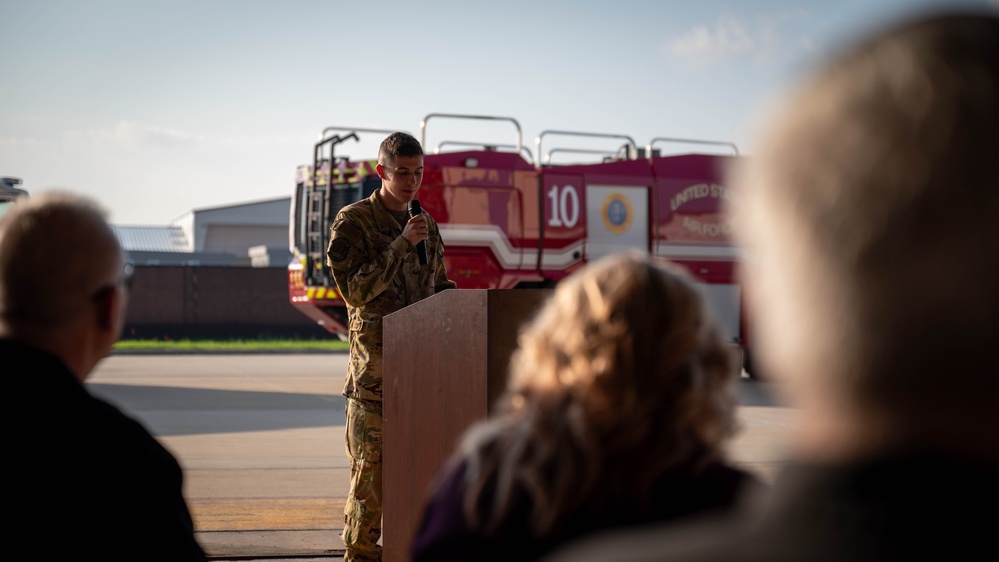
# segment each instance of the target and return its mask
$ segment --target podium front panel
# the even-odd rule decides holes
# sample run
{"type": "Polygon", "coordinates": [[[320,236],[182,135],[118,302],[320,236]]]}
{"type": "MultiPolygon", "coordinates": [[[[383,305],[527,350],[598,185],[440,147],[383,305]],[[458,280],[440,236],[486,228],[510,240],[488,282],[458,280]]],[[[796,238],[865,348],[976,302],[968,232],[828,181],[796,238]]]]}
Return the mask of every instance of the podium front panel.
{"type": "Polygon", "coordinates": [[[408,562],[410,543],[419,523],[423,505],[438,469],[454,450],[466,428],[488,416],[491,406],[504,389],[510,356],[516,347],[518,330],[551,293],[552,289],[458,290],[444,291],[385,317],[383,321],[383,541],[383,561],[388,562],[408,562]]]}

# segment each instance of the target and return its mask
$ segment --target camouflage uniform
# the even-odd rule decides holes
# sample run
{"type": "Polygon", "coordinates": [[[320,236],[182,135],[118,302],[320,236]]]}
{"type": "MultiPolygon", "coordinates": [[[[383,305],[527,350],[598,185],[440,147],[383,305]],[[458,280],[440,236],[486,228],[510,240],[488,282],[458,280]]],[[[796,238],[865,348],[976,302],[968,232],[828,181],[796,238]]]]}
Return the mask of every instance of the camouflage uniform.
{"type": "Polygon", "coordinates": [[[382,368],[382,320],[384,316],[448,288],[456,288],[456,284],[447,278],[443,259],[444,247],[437,224],[429,215],[428,265],[420,265],[416,250],[401,234],[403,228],[383,204],[376,192],[368,198],[343,208],[333,221],[327,256],[337,286],[348,307],[350,359],[343,394],[347,399],[346,449],[351,465],[351,487],[346,504],[343,539],[348,551],[345,560],[381,560],[381,552],[377,542],[381,534],[382,368]]]}

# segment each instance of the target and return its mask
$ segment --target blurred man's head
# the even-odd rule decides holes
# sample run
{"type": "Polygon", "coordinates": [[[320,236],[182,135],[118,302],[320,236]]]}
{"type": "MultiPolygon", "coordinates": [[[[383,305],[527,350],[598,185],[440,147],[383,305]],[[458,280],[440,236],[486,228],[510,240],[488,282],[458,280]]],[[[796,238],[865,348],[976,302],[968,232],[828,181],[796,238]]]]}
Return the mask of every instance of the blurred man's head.
{"type": "Polygon", "coordinates": [[[12,338],[60,355],[81,379],[111,347],[120,335],[127,303],[124,253],[105,218],[105,213],[93,200],[67,193],[50,192],[20,199],[0,219],[0,336],[12,338]]]}
{"type": "Polygon", "coordinates": [[[954,440],[963,429],[994,428],[999,410],[999,107],[999,17],[994,13],[934,15],[892,28],[842,53],[801,86],[775,117],[746,168],[736,172],[737,234],[748,251],[747,281],[762,361],[813,419],[811,429],[854,424],[853,428],[832,429],[856,437],[864,426],[866,443],[842,446],[862,449],[923,443],[932,448],[954,440]]]}

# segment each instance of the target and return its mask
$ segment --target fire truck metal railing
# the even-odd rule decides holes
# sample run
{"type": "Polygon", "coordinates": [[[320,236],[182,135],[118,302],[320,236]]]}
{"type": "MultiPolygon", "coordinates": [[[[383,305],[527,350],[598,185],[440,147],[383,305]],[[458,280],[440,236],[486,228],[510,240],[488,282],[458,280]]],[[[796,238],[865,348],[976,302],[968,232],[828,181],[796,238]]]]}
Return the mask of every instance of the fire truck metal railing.
{"type": "MultiPolygon", "coordinates": [[[[430,113],[424,117],[420,124],[421,134],[421,144],[426,146],[426,127],[429,120],[434,117],[460,119],[490,120],[507,121],[511,122],[515,126],[517,134],[515,148],[515,152],[520,153],[523,147],[522,134],[522,130],[519,123],[516,119],[509,117],[497,116],[462,114],[438,113],[430,113]]],[[[499,146],[497,145],[488,145],[491,146],[499,146]]]]}
{"type": "Polygon", "coordinates": [[[736,156],[740,154],[737,147],[733,142],[678,138],[662,137],[655,137],[646,145],[646,155],[651,159],[653,156],[653,145],[659,142],[670,142],[688,144],[714,145],[730,147],[736,156]]]}
{"type": "MultiPolygon", "coordinates": [[[[598,138],[623,139],[627,141],[628,151],[627,158],[631,159],[636,157],[638,151],[637,146],[633,138],[627,135],[585,132],[554,130],[544,130],[536,137],[536,153],[540,159],[543,153],[542,148],[542,140],[545,135],[555,135],[576,136],[598,138]]],[[[540,160],[536,162],[536,167],[541,167],[543,163],[540,160]]],[[[550,159],[551,153],[548,153],[548,160],[544,164],[547,164],[550,159]]],[[[559,149],[564,151],[569,149],[559,149]]]]}

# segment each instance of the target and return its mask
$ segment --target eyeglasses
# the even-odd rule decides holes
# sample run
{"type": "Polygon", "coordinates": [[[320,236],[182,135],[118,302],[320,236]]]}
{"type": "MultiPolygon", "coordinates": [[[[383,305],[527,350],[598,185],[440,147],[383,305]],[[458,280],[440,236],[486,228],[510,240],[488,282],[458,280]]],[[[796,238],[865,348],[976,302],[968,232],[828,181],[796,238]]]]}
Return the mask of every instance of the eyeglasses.
{"type": "Polygon", "coordinates": [[[397,175],[402,179],[410,177],[417,178],[421,178],[424,172],[423,167],[413,171],[399,171],[398,168],[392,168],[384,165],[381,167],[385,170],[397,175]]]}
{"type": "Polygon", "coordinates": [[[123,268],[121,273],[117,279],[111,283],[105,285],[96,290],[90,297],[91,301],[99,301],[112,291],[118,286],[123,286],[130,291],[133,285],[134,267],[131,263],[126,263],[123,268]]]}

